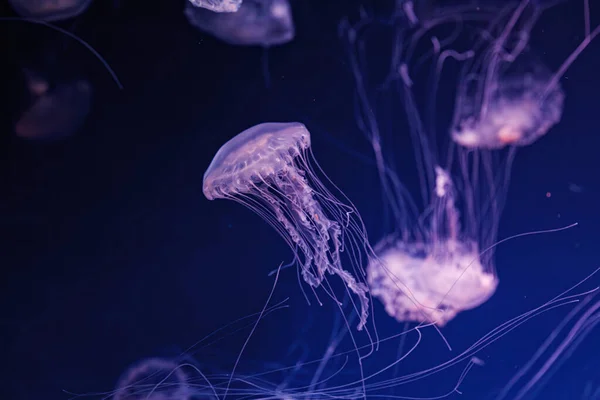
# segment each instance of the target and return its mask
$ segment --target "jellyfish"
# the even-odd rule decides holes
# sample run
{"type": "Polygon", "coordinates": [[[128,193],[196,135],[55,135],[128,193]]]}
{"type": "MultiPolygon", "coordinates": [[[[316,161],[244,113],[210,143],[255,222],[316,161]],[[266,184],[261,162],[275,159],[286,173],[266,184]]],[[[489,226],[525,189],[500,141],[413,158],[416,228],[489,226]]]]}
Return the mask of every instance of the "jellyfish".
{"type": "Polygon", "coordinates": [[[91,105],[92,87],[87,81],[81,79],[57,84],[52,88],[44,78],[28,72],[28,89],[33,100],[30,107],[24,112],[15,124],[15,132],[18,137],[29,140],[57,140],[71,135],[81,128],[90,110],[91,105]]]}
{"type": "Polygon", "coordinates": [[[196,7],[204,8],[211,11],[218,13],[230,13],[237,12],[241,5],[243,0],[190,0],[190,2],[196,7]]]}
{"type": "Polygon", "coordinates": [[[294,259],[305,282],[313,288],[323,286],[331,298],[337,299],[327,280],[327,275],[337,275],[344,283],[349,291],[354,294],[360,304],[358,330],[362,329],[367,321],[368,311],[368,288],[363,280],[364,272],[360,265],[369,255],[370,248],[365,230],[357,210],[338,199],[326,188],[316,172],[319,168],[311,150],[311,136],[306,127],[299,122],[284,123],[263,123],[247,129],[230,140],[219,149],[205,173],[203,181],[203,193],[208,200],[219,198],[233,200],[249,208],[265,219],[283,237],[294,253],[294,259]],[[348,250],[348,260],[353,269],[352,273],[343,268],[341,254],[348,250]]]}
{"type": "Polygon", "coordinates": [[[505,23],[496,28],[492,25],[489,31],[493,35],[483,35],[481,51],[472,54],[463,65],[459,79],[452,124],[450,130],[451,139],[460,146],[473,150],[490,150],[530,145],[542,137],[561,120],[565,96],[559,81],[566,71],[591,42],[600,32],[600,25],[591,31],[589,3],[584,3],[585,36],[582,41],[556,71],[551,71],[537,56],[529,44],[530,33],[543,11],[552,4],[545,6],[536,2],[522,1],[509,8],[510,12],[505,23]]]}
{"type": "Polygon", "coordinates": [[[17,14],[23,17],[46,21],[59,21],[77,16],[84,12],[89,6],[92,0],[9,0],[9,2],[17,14]]]}
{"type": "Polygon", "coordinates": [[[119,379],[113,395],[113,400],[185,400],[190,399],[189,380],[189,376],[178,363],[171,359],[159,358],[148,358],[140,361],[128,368],[119,379]]]}
{"type": "Polygon", "coordinates": [[[505,3],[467,3],[431,9],[426,13],[414,14],[413,1],[401,1],[392,19],[383,19],[363,13],[358,24],[342,23],[341,30],[345,35],[350,64],[356,87],[358,125],[372,145],[383,192],[385,218],[393,228],[374,248],[381,262],[369,264],[367,271],[371,293],[382,302],[387,313],[398,320],[444,325],[459,313],[479,306],[493,295],[498,285],[494,254],[500,220],[509,186],[512,165],[518,148],[533,143],[560,121],[564,99],[558,80],[568,66],[600,30],[588,31],[582,43],[556,72],[552,72],[536,56],[528,41],[530,33],[546,6],[525,0],[505,3]],[[395,153],[404,139],[400,133],[407,132],[413,149],[420,194],[411,193],[402,183],[395,153]],[[439,117],[446,111],[437,107],[452,104],[440,95],[446,94],[447,86],[457,87],[452,122],[443,128],[439,117]],[[369,60],[389,60],[390,67],[381,79],[370,70],[369,60]],[[398,106],[403,109],[404,121],[396,112],[391,120],[389,110],[398,106]],[[390,34],[394,46],[386,49],[381,43],[389,40],[385,34],[390,34]],[[447,68],[454,63],[458,68],[447,68]]]}
{"type": "MultiPolygon", "coordinates": [[[[537,70],[515,73],[494,73],[488,79],[496,79],[496,82],[485,82],[485,79],[464,83],[458,94],[455,109],[455,121],[450,133],[452,140],[461,146],[468,148],[491,149],[498,149],[508,146],[520,147],[530,145],[543,136],[560,121],[563,109],[564,95],[559,83],[550,86],[551,74],[537,70]],[[468,88],[471,84],[479,87],[475,89],[468,88]]],[[[532,66],[542,67],[534,63],[532,66]]]]}
{"type": "Polygon", "coordinates": [[[295,30],[290,7],[288,0],[245,0],[241,5],[238,11],[233,13],[219,13],[194,6],[190,3],[186,3],[185,14],[190,24],[229,44],[235,45],[256,46],[268,47],[285,44],[294,38],[295,30]]]}

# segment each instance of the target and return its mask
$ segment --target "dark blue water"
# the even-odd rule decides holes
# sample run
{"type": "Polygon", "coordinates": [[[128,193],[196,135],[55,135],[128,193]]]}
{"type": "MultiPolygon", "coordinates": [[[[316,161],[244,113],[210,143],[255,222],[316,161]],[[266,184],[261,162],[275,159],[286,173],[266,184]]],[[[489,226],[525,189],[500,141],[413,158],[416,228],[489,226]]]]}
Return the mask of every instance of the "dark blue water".
{"type": "MultiPolygon", "coordinates": [[[[84,15],[60,24],[85,39],[104,56],[125,87],[120,91],[104,68],[87,50],[60,34],[39,26],[2,21],[3,104],[0,155],[0,235],[2,367],[0,386],[4,399],[69,399],[63,390],[82,393],[112,389],[120,373],[132,362],[148,356],[174,356],[225,323],[261,310],[274,280],[266,275],[292,254],[269,225],[233,201],[206,201],[201,190],[202,176],[218,147],[248,126],[267,121],[303,121],[312,132],[314,153],[326,173],[356,204],[374,241],[385,234],[376,170],[349,150],[371,157],[370,146],[358,130],[353,117],[353,82],[336,30],[341,16],[357,13],[357,3],[308,1],[292,3],[298,37],[290,44],[269,50],[270,88],[265,88],[261,48],[230,47],[191,28],[182,14],[183,2],[129,2],[92,5],[84,15]],[[56,76],[84,76],[95,89],[93,109],[82,131],[66,140],[45,143],[24,141],[14,137],[11,128],[22,102],[21,69],[25,65],[44,65],[56,76]]],[[[507,206],[501,221],[499,237],[579,222],[577,227],[564,232],[513,240],[496,249],[500,289],[486,305],[457,317],[443,332],[456,349],[464,348],[495,326],[550,299],[599,267],[600,200],[599,130],[600,42],[592,44],[561,80],[567,96],[563,120],[545,138],[519,152],[514,166],[507,206]]],[[[274,298],[277,302],[289,296],[289,308],[270,315],[259,327],[244,356],[247,370],[259,371],[266,361],[293,360],[296,355],[284,356],[302,328],[308,329],[303,341],[314,358],[322,352],[334,313],[330,308],[306,305],[294,269],[283,271],[274,298]]],[[[463,398],[482,399],[505,384],[567,312],[558,309],[528,323],[478,355],[487,365],[472,372],[462,386],[463,398]]],[[[550,65],[558,66],[583,37],[583,20],[578,1],[545,14],[535,32],[534,43],[550,65]]],[[[600,345],[595,332],[541,391],[540,399],[579,399],[588,381],[600,386],[600,345]]],[[[248,331],[243,331],[198,353],[199,364],[229,370],[248,331]]],[[[429,332],[416,357],[401,366],[404,374],[451,356],[436,334],[429,332]]],[[[428,397],[438,395],[453,387],[461,368],[399,390],[399,395],[428,397]]],[[[401,329],[378,308],[384,332],[401,329]]],[[[397,150],[396,157],[411,156],[412,147],[397,150]]],[[[405,177],[410,190],[418,190],[413,177],[405,177]]],[[[3,3],[2,15],[14,15],[3,3]]]]}

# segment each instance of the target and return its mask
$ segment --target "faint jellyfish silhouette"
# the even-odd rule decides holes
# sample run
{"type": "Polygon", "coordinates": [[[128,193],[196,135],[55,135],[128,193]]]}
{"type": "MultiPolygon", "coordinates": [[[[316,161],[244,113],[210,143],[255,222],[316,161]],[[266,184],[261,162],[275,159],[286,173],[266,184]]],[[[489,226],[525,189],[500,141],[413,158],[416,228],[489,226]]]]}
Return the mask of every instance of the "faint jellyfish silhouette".
{"type": "Polygon", "coordinates": [[[211,11],[219,13],[228,13],[237,12],[241,5],[243,0],[189,0],[191,4],[192,4],[196,7],[204,8],[211,11]]]}
{"type": "MultiPolygon", "coordinates": [[[[486,49],[465,63],[456,96],[454,118],[450,132],[452,140],[462,146],[472,149],[500,149],[507,146],[523,146],[530,145],[544,135],[559,122],[563,111],[564,93],[554,75],[527,47],[528,35],[522,35],[514,47],[509,47],[509,37],[500,35],[492,41],[486,49]]],[[[519,17],[524,11],[519,8],[515,12],[519,17]]]]}
{"type": "Polygon", "coordinates": [[[81,128],[90,110],[91,105],[92,89],[91,85],[85,80],[78,80],[58,84],[52,87],[41,77],[27,72],[28,88],[33,99],[31,105],[21,116],[15,125],[15,132],[18,137],[29,140],[58,140],[71,135],[81,128]]]}
{"type": "Polygon", "coordinates": [[[32,96],[40,96],[46,93],[49,89],[49,84],[47,80],[43,78],[38,74],[33,71],[28,69],[24,69],[24,74],[26,78],[27,83],[27,87],[29,91],[32,96]]]}
{"type": "Polygon", "coordinates": [[[552,72],[533,53],[529,45],[530,33],[542,12],[547,8],[557,4],[522,1],[513,10],[505,25],[493,36],[494,30],[489,30],[492,36],[483,35],[484,42],[490,43],[464,63],[456,96],[454,117],[450,133],[452,140],[461,146],[471,149],[500,149],[508,146],[519,147],[531,144],[543,136],[555,125],[559,122],[563,111],[564,95],[559,80],[581,53],[600,32],[600,25],[591,31],[589,3],[584,2],[584,14],[585,36],[581,43],[565,60],[556,72],[552,72]]]}
{"type": "Polygon", "coordinates": [[[284,44],[292,40],[295,34],[295,30],[290,7],[288,0],[245,0],[241,5],[238,11],[233,13],[218,13],[194,6],[188,2],[184,12],[190,24],[229,44],[250,46],[255,45],[267,47],[284,44]]]}
{"type": "Polygon", "coordinates": [[[17,14],[23,17],[46,21],[59,21],[77,16],[85,11],[93,0],[9,0],[9,2],[17,14]]]}
{"type": "Polygon", "coordinates": [[[51,88],[47,81],[35,74],[27,72],[28,86],[33,101],[29,109],[25,111],[15,125],[15,133],[20,137],[33,140],[48,140],[59,139],[71,135],[81,127],[90,109],[92,89],[88,81],[80,80],[58,84],[51,88]]]}
{"type": "MultiPolygon", "coordinates": [[[[461,146],[472,148],[480,148],[495,149],[504,147],[508,145],[517,146],[523,146],[531,144],[547,133],[552,127],[560,121],[563,108],[564,96],[559,84],[551,88],[547,86],[552,75],[540,75],[533,71],[527,73],[501,77],[499,81],[494,83],[488,83],[489,87],[480,87],[481,92],[471,93],[468,87],[459,96],[455,110],[455,123],[451,133],[452,139],[461,146]]],[[[472,81],[477,86],[486,85],[479,81],[472,81]]]]}
{"type": "Polygon", "coordinates": [[[268,56],[268,50],[271,46],[282,45],[294,39],[295,31],[289,0],[245,0],[236,13],[217,13],[187,4],[184,12],[190,24],[231,45],[256,46],[263,46],[262,69],[266,87],[270,87],[270,78],[268,56]]]}
{"type": "Polygon", "coordinates": [[[156,358],[148,358],[140,361],[134,364],[127,369],[119,379],[113,396],[113,400],[185,400],[190,398],[189,381],[189,377],[179,364],[170,359],[156,358]]]}
{"type": "Polygon", "coordinates": [[[329,296],[338,301],[326,277],[326,273],[339,276],[348,288],[359,300],[360,308],[354,307],[360,315],[359,330],[364,327],[368,314],[367,286],[359,280],[364,276],[363,263],[371,252],[364,226],[356,209],[351,205],[347,205],[335,197],[324,185],[315,171],[320,169],[312,153],[310,133],[302,123],[292,122],[288,123],[263,123],[247,129],[230,140],[219,149],[204,175],[203,184],[204,195],[210,200],[218,198],[234,200],[251,209],[272,225],[295,253],[295,261],[305,282],[313,288],[323,287],[329,296]],[[348,252],[348,261],[353,268],[354,276],[342,267],[341,254],[344,250],[348,252]]]}
{"type": "Polygon", "coordinates": [[[123,86],[117,76],[108,63],[91,45],[84,40],[73,33],[53,24],[41,19],[36,19],[20,17],[0,17],[0,21],[5,22],[23,22],[29,24],[44,26],[45,27],[58,32],[78,42],[95,56],[99,60],[109,73],[119,89],[123,89],[123,86]]]}

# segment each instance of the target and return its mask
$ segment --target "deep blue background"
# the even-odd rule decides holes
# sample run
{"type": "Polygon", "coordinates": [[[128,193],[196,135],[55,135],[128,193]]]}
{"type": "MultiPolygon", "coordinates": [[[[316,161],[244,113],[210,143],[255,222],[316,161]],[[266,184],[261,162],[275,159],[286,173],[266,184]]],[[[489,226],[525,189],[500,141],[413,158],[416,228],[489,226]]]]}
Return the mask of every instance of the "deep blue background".
{"type": "MultiPolygon", "coordinates": [[[[137,359],[157,355],[174,355],[223,324],[261,309],[273,282],[266,274],[291,255],[270,226],[236,203],[223,201],[208,202],[201,193],[202,174],[220,145],[245,128],[264,121],[302,121],[312,131],[314,153],[330,176],[357,205],[374,241],[384,235],[376,173],[373,167],[348,153],[349,148],[370,156],[369,146],[355,127],[352,101],[353,83],[337,33],[337,23],[342,16],[356,13],[358,2],[327,2],[307,0],[293,3],[297,40],[269,52],[271,87],[265,88],[261,68],[262,49],[227,46],[189,26],[182,13],[183,1],[96,3],[84,15],[59,25],[75,32],[97,49],[115,70],[125,88],[119,91],[99,62],[81,46],[62,35],[39,26],[13,22],[1,22],[3,80],[0,173],[1,357],[0,390],[7,390],[7,399],[65,399],[63,389],[79,393],[111,389],[122,370],[137,359]],[[32,143],[16,139],[10,130],[22,102],[22,77],[19,69],[25,65],[46,65],[54,76],[85,76],[95,88],[94,109],[81,133],[56,143],[32,143]]],[[[563,121],[540,141],[518,153],[499,237],[578,222],[579,226],[566,232],[514,240],[497,248],[497,262],[501,283],[496,295],[481,308],[461,315],[443,331],[454,346],[461,349],[504,320],[538,305],[572,285],[599,266],[600,195],[599,134],[600,42],[593,43],[562,80],[567,97],[563,121]],[[582,188],[580,194],[569,190],[570,183],[582,188]]],[[[328,330],[331,313],[305,304],[293,270],[283,272],[275,297],[278,301],[290,295],[290,308],[274,314],[262,323],[245,356],[249,361],[279,360],[311,313],[314,317],[306,340],[316,357],[328,330]]],[[[506,382],[564,314],[564,310],[534,320],[482,353],[486,366],[473,372],[462,387],[467,399],[480,399],[506,382]]],[[[545,14],[532,41],[549,65],[556,67],[582,39],[583,23],[580,1],[572,1],[545,14]]],[[[541,399],[578,398],[588,380],[599,384],[600,341],[589,339],[554,378],[541,399]]],[[[429,333],[416,359],[402,366],[404,373],[448,356],[438,338],[429,333]]],[[[205,359],[229,369],[246,333],[213,346],[215,357],[205,359]]],[[[417,396],[440,395],[439,387],[452,387],[456,373],[428,378],[437,385],[409,387],[401,394],[417,396]]],[[[416,191],[412,171],[403,178],[416,191]]],[[[411,157],[409,142],[397,154],[411,157]]],[[[4,2],[1,15],[13,15],[4,2]]]]}

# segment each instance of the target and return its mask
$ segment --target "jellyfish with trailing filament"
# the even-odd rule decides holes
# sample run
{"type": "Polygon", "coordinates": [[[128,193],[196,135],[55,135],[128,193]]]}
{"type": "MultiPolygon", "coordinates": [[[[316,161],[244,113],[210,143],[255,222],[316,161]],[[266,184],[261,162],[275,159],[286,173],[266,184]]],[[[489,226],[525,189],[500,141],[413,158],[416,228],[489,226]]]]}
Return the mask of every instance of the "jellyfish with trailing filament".
{"type": "Polygon", "coordinates": [[[384,196],[384,205],[393,226],[392,233],[379,242],[375,249],[382,262],[370,264],[367,270],[371,293],[382,301],[388,314],[400,321],[433,322],[443,326],[459,312],[477,307],[493,295],[498,283],[494,260],[494,251],[500,218],[508,189],[512,164],[518,147],[532,144],[560,121],[564,96],[557,79],[599,32],[587,29],[585,39],[554,73],[536,57],[528,42],[531,31],[544,9],[539,3],[524,0],[515,2],[469,3],[432,9],[427,13],[416,13],[413,1],[401,1],[390,18],[380,18],[363,12],[358,23],[342,22],[341,31],[346,39],[356,89],[358,126],[372,144],[384,196]],[[393,153],[404,150],[406,130],[414,150],[414,159],[420,184],[420,198],[411,194],[401,181],[393,153]],[[369,62],[380,62],[389,59],[389,68],[382,78],[371,71],[369,62]],[[456,96],[453,114],[438,106],[450,104],[443,96],[456,96]],[[398,114],[388,111],[403,108],[407,126],[398,123],[398,114]],[[391,50],[380,45],[391,37],[393,44],[391,50]],[[446,113],[451,122],[442,125],[446,113]]]}
{"type": "Polygon", "coordinates": [[[197,7],[204,8],[211,11],[219,13],[230,13],[237,12],[242,4],[242,0],[189,0],[191,4],[197,7]]]}
{"type": "Polygon", "coordinates": [[[294,251],[296,263],[305,282],[313,288],[323,287],[329,296],[336,300],[336,296],[327,280],[327,275],[337,275],[359,302],[354,306],[360,316],[358,330],[362,329],[367,321],[368,311],[368,290],[364,280],[362,264],[370,254],[370,249],[364,227],[356,209],[336,198],[326,187],[319,178],[317,171],[321,171],[312,153],[310,133],[302,123],[263,123],[247,129],[223,145],[216,154],[204,175],[203,192],[207,199],[212,200],[217,198],[233,200],[242,204],[254,211],[272,225],[294,251]],[[341,255],[347,251],[352,273],[343,267],[341,255]]]}
{"type": "Polygon", "coordinates": [[[229,44],[236,45],[269,47],[284,44],[292,40],[295,35],[295,29],[292,17],[291,8],[288,0],[244,0],[239,9],[235,12],[226,13],[220,12],[215,12],[195,6],[187,1],[184,13],[190,24],[202,31],[206,32],[219,39],[229,44]]]}
{"type": "Polygon", "coordinates": [[[92,0],[9,0],[9,2],[17,14],[25,18],[31,18],[48,22],[53,21],[58,21],[78,16],[88,8],[92,0]]]}
{"type": "Polygon", "coordinates": [[[32,72],[27,72],[27,84],[31,99],[29,108],[23,112],[15,125],[15,132],[18,137],[29,140],[58,140],[71,135],[81,128],[91,108],[92,87],[86,80],[76,80],[68,82],[61,82],[51,87],[48,81],[32,72]]]}
{"type": "MultiPolygon", "coordinates": [[[[563,108],[564,94],[559,83],[551,83],[551,74],[538,68],[534,70],[513,72],[502,71],[506,61],[498,60],[498,66],[486,65],[486,69],[497,69],[501,71],[490,71],[490,78],[487,73],[469,72],[472,76],[462,81],[455,109],[455,120],[451,129],[451,139],[459,145],[471,149],[500,149],[507,146],[521,147],[531,144],[543,136],[560,121],[563,108]],[[486,79],[478,79],[483,75],[486,79]]],[[[517,62],[521,62],[523,57],[519,57],[517,62]]]]}

